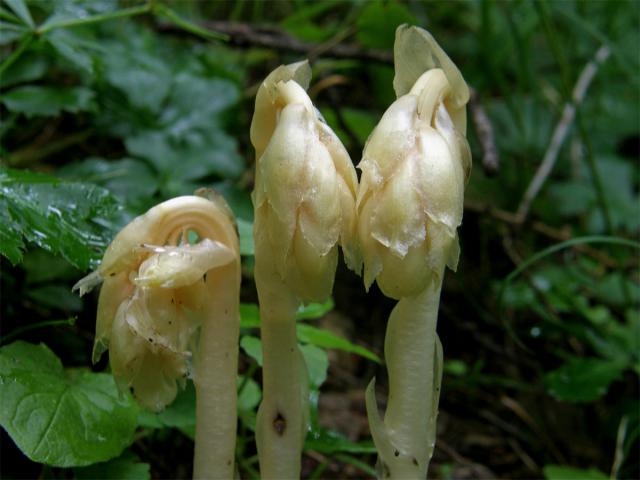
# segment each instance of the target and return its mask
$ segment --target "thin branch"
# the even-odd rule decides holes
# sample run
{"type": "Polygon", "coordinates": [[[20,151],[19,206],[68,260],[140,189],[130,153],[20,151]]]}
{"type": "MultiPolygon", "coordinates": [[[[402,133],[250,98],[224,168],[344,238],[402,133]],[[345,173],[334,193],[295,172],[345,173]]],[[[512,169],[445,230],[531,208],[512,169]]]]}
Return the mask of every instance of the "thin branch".
{"type": "MultiPolygon", "coordinates": [[[[373,61],[377,63],[392,64],[394,59],[391,51],[364,48],[358,45],[330,42],[326,45],[301,41],[285,32],[273,27],[258,26],[247,23],[209,20],[198,22],[201,26],[214,31],[228,35],[228,45],[245,48],[256,46],[303,54],[308,57],[312,52],[315,56],[319,53],[327,57],[354,59],[373,61]]],[[[158,30],[165,32],[179,34],[186,33],[181,29],[171,24],[159,23],[158,30]]]]}
{"type": "Polygon", "coordinates": [[[493,127],[489,118],[486,113],[477,93],[476,89],[471,89],[471,95],[469,105],[476,133],[478,137],[483,154],[482,159],[482,166],[485,172],[489,175],[494,175],[499,171],[500,161],[498,151],[496,147],[493,127]]]}
{"type": "Polygon", "coordinates": [[[532,202],[534,201],[555,165],[559,152],[574,121],[577,107],[581,104],[585,97],[587,90],[600,66],[610,55],[610,49],[606,46],[601,46],[596,53],[594,59],[587,64],[581,73],[573,90],[571,101],[565,104],[561,118],[554,131],[549,145],[542,162],[525,193],[516,213],[517,218],[520,223],[526,221],[532,202]]]}
{"type": "MultiPolygon", "coordinates": [[[[339,43],[351,34],[350,30],[344,31],[328,41],[320,44],[301,41],[289,34],[275,27],[253,25],[249,23],[221,21],[203,21],[199,23],[204,28],[228,35],[228,45],[244,48],[256,46],[301,54],[310,59],[316,58],[321,55],[325,57],[351,59],[369,61],[393,66],[393,55],[392,51],[365,48],[355,44],[345,44],[339,43]]],[[[478,135],[483,153],[482,165],[487,174],[495,174],[499,166],[499,160],[492,125],[480,101],[476,92],[472,89],[473,94],[469,104],[472,119],[476,131],[478,135]]],[[[180,35],[189,33],[173,25],[160,22],[157,27],[160,31],[180,35]]]]}
{"type": "MultiPolygon", "coordinates": [[[[514,213],[485,204],[466,200],[464,204],[465,211],[469,211],[486,215],[511,227],[520,227],[521,221],[514,213]]],[[[560,228],[554,227],[539,221],[535,221],[531,225],[532,230],[554,240],[562,242],[574,238],[569,227],[560,228]]],[[[625,267],[619,261],[613,258],[601,250],[594,248],[587,244],[580,244],[573,247],[578,251],[590,256],[606,267],[613,268],[625,267]]]]}

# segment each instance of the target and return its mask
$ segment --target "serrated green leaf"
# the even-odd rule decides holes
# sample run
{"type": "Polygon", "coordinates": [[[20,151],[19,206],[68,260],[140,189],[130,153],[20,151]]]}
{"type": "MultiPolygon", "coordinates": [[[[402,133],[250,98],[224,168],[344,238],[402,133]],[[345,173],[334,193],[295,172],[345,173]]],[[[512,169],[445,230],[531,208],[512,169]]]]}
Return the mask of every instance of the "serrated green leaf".
{"type": "Polygon", "coordinates": [[[12,261],[16,260],[15,249],[23,247],[25,242],[32,242],[54,254],[61,255],[79,269],[87,269],[100,258],[113,233],[109,223],[117,211],[117,202],[106,190],[92,185],[62,182],[57,178],[35,173],[4,168],[0,168],[0,210],[4,222],[3,235],[8,241],[3,241],[0,251],[12,261]]]}
{"type": "Polygon", "coordinates": [[[21,25],[0,21],[0,45],[6,45],[19,39],[23,37],[27,34],[28,30],[27,28],[21,25]]]}
{"type": "Polygon", "coordinates": [[[0,76],[0,87],[5,88],[18,84],[36,80],[42,77],[47,71],[49,64],[48,59],[43,56],[32,53],[24,53],[5,71],[0,76]]]}
{"type": "Polygon", "coordinates": [[[543,469],[545,480],[607,480],[609,477],[597,469],[584,469],[566,466],[554,465],[546,465],[543,469]]]}
{"type": "Polygon", "coordinates": [[[11,111],[25,114],[27,117],[38,116],[56,116],[63,110],[73,113],[89,110],[93,105],[92,101],[94,96],[93,90],[83,87],[62,88],[58,87],[30,86],[23,86],[11,90],[0,98],[0,101],[11,111]]]}
{"type": "Polygon", "coordinates": [[[608,388],[611,383],[621,377],[622,373],[626,366],[624,362],[605,360],[594,358],[574,358],[558,369],[546,374],[544,380],[547,391],[553,396],[564,401],[578,403],[594,401],[606,394],[608,388]]]}
{"type": "Polygon", "coordinates": [[[150,167],[142,161],[128,158],[116,160],[109,160],[101,158],[92,157],[80,162],[66,165],[58,170],[57,174],[70,180],[88,182],[98,185],[107,189],[125,204],[134,204],[141,200],[152,198],[158,189],[158,181],[157,177],[150,167]]]}
{"type": "Polygon", "coordinates": [[[0,348],[0,422],[24,454],[34,461],[60,467],[82,466],[114,458],[132,443],[138,409],[130,395],[118,392],[113,376],[81,370],[64,370],[59,359],[43,344],[35,345],[19,341],[0,348]]]}
{"type": "Polygon", "coordinates": [[[129,46],[122,43],[112,42],[107,46],[103,60],[105,64],[106,79],[108,83],[122,91],[127,97],[130,103],[134,107],[146,110],[153,113],[159,113],[171,89],[171,72],[167,64],[155,56],[141,49],[142,44],[135,48],[128,48],[129,46]]]}
{"type": "Polygon", "coordinates": [[[137,456],[132,453],[127,451],[119,457],[106,462],[101,462],[87,467],[75,468],[74,471],[76,480],[93,480],[97,479],[106,480],[150,480],[151,476],[150,471],[150,465],[142,462],[137,456]]]}
{"type": "Polygon", "coordinates": [[[73,30],[59,29],[48,33],[45,37],[47,41],[51,44],[58,55],[63,58],[72,65],[81,71],[93,74],[93,54],[103,51],[96,42],[90,42],[84,39],[73,30]]]}
{"type": "Polygon", "coordinates": [[[170,137],[179,137],[189,133],[192,129],[201,129],[208,132],[213,125],[217,124],[220,113],[237,103],[240,97],[240,91],[234,83],[226,79],[205,77],[188,72],[180,72],[175,77],[171,86],[171,90],[166,106],[162,112],[160,120],[170,137]]]}
{"type": "Polygon", "coordinates": [[[0,228],[0,254],[6,257],[13,265],[17,265],[22,259],[25,246],[22,236],[14,233],[20,230],[20,226],[11,218],[7,209],[2,208],[2,195],[0,190],[0,221],[3,227],[4,228],[0,228]]]}
{"type": "MultiPolygon", "coordinates": [[[[166,179],[165,188],[169,188],[168,192],[171,196],[187,193],[176,189],[186,182],[197,180],[210,175],[216,174],[224,178],[236,178],[244,171],[244,161],[237,151],[237,145],[235,140],[219,128],[206,133],[193,132],[187,137],[174,141],[161,131],[147,131],[127,138],[125,144],[129,153],[134,156],[148,160],[166,179]],[[171,188],[171,184],[179,186],[171,188]]],[[[192,186],[187,186],[186,190],[191,190],[192,186]]]]}
{"type": "Polygon", "coordinates": [[[347,352],[356,354],[378,363],[382,363],[379,357],[365,348],[361,346],[354,344],[348,340],[333,333],[327,330],[322,329],[302,323],[298,323],[297,330],[298,340],[303,343],[308,343],[323,348],[328,348],[341,350],[347,352]]]}
{"type": "Polygon", "coordinates": [[[34,22],[27,6],[23,0],[4,0],[9,7],[26,25],[32,28],[35,26],[34,22]]]}

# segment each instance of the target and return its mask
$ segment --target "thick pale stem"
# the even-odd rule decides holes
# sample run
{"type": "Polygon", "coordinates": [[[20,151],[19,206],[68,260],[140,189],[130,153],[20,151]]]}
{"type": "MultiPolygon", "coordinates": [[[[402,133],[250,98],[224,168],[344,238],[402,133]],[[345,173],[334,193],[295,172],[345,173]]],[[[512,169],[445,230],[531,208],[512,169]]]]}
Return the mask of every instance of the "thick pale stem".
{"type": "Polygon", "coordinates": [[[385,338],[385,351],[389,380],[389,398],[382,426],[376,418],[375,403],[369,400],[367,405],[372,431],[379,429],[384,431],[374,433],[374,440],[378,449],[381,478],[404,479],[425,479],[435,443],[437,406],[439,395],[441,372],[441,350],[436,332],[436,327],[441,285],[441,281],[436,281],[436,285],[431,285],[416,296],[402,298],[391,313],[385,338]]]}
{"type": "Polygon", "coordinates": [[[239,281],[240,275],[238,262],[235,262],[224,267],[210,271],[207,275],[206,281],[216,293],[210,296],[208,313],[201,326],[199,351],[195,363],[194,383],[196,390],[196,428],[193,479],[234,479],[234,466],[237,420],[237,390],[236,383],[238,356],[239,318],[239,281]]]}
{"type": "Polygon", "coordinates": [[[258,255],[258,242],[256,242],[256,254],[255,279],[259,297],[263,359],[263,399],[258,411],[256,437],[262,479],[267,480],[294,479],[299,478],[302,447],[307,426],[307,402],[303,397],[306,390],[302,383],[306,377],[305,365],[297,344],[295,317],[298,301],[276,274],[272,261],[265,255],[258,255]]]}

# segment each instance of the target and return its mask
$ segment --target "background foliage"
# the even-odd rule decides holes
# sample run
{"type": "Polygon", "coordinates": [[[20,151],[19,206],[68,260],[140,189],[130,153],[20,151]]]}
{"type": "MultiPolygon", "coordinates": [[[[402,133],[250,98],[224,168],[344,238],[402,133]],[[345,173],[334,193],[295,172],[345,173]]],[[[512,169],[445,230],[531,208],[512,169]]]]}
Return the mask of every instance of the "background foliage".
{"type": "MultiPolygon", "coordinates": [[[[358,163],[367,136],[393,98],[391,52],[396,25],[407,21],[428,28],[458,65],[476,94],[470,109],[469,136],[476,165],[467,189],[460,270],[446,277],[439,326],[446,359],[438,438],[432,469],[435,478],[528,478],[567,479],[638,478],[640,341],[638,238],[640,226],[639,176],[640,134],[640,5],[633,1],[587,2],[468,1],[460,2],[325,1],[221,2],[83,0],[4,0],[0,8],[0,222],[2,345],[0,349],[0,412],[3,478],[180,478],[190,476],[194,419],[194,392],[191,384],[159,415],[139,410],[128,394],[118,394],[105,360],[94,366],[90,363],[96,296],[78,299],[69,287],[97,263],[116,230],[157,202],[207,186],[223,192],[238,218],[243,254],[243,281],[238,463],[242,478],[258,477],[253,431],[261,391],[259,321],[252,275],[251,202],[253,151],[247,139],[254,95],[261,80],[275,66],[309,56],[315,75],[310,94],[358,163]],[[524,214],[519,207],[544,157],[559,146],[551,171],[524,214]],[[596,71],[582,96],[574,90],[590,61],[596,71]],[[557,141],[557,129],[566,127],[567,136],[557,141]],[[576,116],[564,117],[572,105],[576,116]]],[[[304,478],[360,478],[373,476],[375,457],[366,424],[363,389],[374,374],[384,393],[384,369],[380,367],[386,318],[393,305],[374,288],[366,295],[360,280],[340,266],[332,302],[300,310],[298,335],[310,372],[313,413],[302,466],[304,478]]]]}

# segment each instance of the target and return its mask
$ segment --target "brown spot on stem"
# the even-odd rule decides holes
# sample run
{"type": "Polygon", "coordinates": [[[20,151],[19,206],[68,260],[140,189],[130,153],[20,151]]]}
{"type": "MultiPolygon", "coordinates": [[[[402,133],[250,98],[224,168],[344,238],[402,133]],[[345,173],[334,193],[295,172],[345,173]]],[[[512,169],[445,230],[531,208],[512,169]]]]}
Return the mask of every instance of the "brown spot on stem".
{"type": "Polygon", "coordinates": [[[414,462],[412,463],[416,466],[420,466],[419,465],[418,461],[414,456],[412,460],[414,462]]]}
{"type": "Polygon", "coordinates": [[[394,456],[397,457],[400,455],[400,452],[397,450],[394,451],[394,456]]]}
{"type": "Polygon", "coordinates": [[[277,414],[273,422],[273,426],[276,432],[279,436],[283,435],[286,429],[286,420],[279,411],[277,414]]]}

